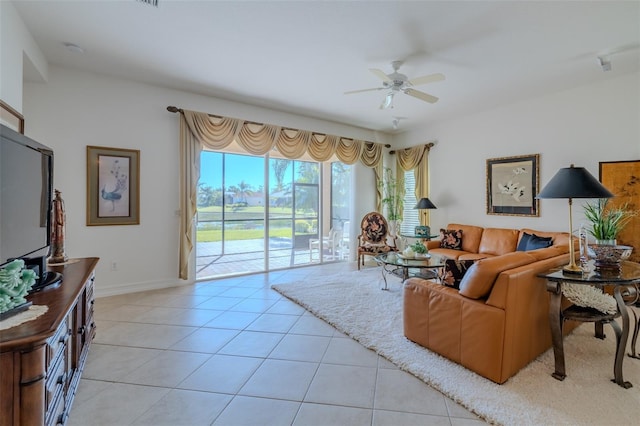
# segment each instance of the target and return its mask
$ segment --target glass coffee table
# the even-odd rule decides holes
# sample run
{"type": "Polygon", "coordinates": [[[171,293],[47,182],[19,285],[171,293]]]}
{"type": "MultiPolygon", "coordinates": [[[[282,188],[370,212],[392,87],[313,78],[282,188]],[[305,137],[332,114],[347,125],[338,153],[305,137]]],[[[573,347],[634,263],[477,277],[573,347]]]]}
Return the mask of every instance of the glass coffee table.
{"type": "Polygon", "coordinates": [[[401,278],[403,281],[411,277],[418,277],[426,279],[439,279],[438,269],[445,267],[445,258],[441,256],[428,254],[427,257],[409,258],[404,258],[401,253],[392,252],[381,254],[375,257],[376,262],[381,266],[381,271],[384,282],[383,290],[388,290],[387,275],[392,274],[401,278]]]}

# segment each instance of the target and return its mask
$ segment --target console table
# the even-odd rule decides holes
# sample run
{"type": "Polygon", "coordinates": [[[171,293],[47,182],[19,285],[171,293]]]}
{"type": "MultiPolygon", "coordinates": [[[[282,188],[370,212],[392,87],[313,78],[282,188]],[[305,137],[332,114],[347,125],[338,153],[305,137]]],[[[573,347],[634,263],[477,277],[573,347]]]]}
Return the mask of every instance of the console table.
{"type": "MultiPolygon", "coordinates": [[[[555,362],[555,372],[551,375],[558,380],[566,378],[562,328],[565,320],[571,320],[595,323],[596,337],[604,339],[603,324],[607,323],[611,325],[616,335],[616,351],[614,365],[614,377],[612,381],[624,388],[632,388],[632,383],[623,380],[623,360],[629,334],[629,313],[622,295],[626,288],[634,290],[637,298],[637,285],[640,281],[640,264],[623,261],[619,272],[614,273],[606,272],[600,273],[593,268],[588,272],[580,274],[566,274],[560,269],[553,269],[537,276],[547,280],[547,290],[551,295],[549,315],[555,362]],[[616,301],[618,313],[613,314],[606,314],[591,308],[581,307],[574,305],[562,310],[562,283],[602,286],[613,286],[613,296],[616,301]],[[620,316],[622,320],[622,327],[614,320],[620,316]]],[[[634,321],[634,335],[633,342],[634,347],[640,326],[640,322],[634,321]]],[[[636,350],[632,350],[631,357],[636,350]]],[[[630,303],[636,303],[635,299],[630,303]]]]}
{"type": "Polygon", "coordinates": [[[99,258],[72,259],[62,266],[49,267],[50,271],[63,273],[63,282],[57,288],[47,288],[26,297],[34,305],[47,305],[47,313],[33,320],[0,332],[0,425],[47,425],[62,424],[66,422],[95,331],[93,316],[94,290],[94,272],[99,258]]]}

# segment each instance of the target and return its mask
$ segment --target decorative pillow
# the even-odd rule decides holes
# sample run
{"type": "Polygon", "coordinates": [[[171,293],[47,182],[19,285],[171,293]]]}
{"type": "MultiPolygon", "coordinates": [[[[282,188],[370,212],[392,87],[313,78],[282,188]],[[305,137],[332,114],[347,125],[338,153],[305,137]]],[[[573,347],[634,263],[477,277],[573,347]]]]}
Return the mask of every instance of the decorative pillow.
{"type": "Polygon", "coordinates": [[[522,237],[517,247],[517,251],[528,251],[548,247],[552,245],[552,237],[540,237],[535,234],[529,234],[525,232],[522,237]]]}
{"type": "Polygon", "coordinates": [[[440,246],[442,248],[446,248],[450,249],[461,250],[462,244],[462,230],[454,230],[440,229],[440,237],[441,235],[440,246]]]}
{"type": "Polygon", "coordinates": [[[475,260],[464,260],[460,261],[453,259],[446,259],[445,264],[441,278],[441,282],[446,286],[458,289],[461,281],[468,269],[474,264],[475,260]]]}

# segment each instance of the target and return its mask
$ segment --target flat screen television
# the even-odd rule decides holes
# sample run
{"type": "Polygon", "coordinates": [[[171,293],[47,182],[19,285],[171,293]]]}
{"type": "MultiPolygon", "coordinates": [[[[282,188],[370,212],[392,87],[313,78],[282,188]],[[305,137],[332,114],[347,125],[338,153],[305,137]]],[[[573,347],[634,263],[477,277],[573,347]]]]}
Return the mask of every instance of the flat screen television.
{"type": "Polygon", "coordinates": [[[60,274],[50,273],[46,271],[46,260],[49,250],[51,235],[51,216],[53,184],[53,169],[54,157],[51,149],[13,130],[5,125],[1,125],[0,132],[0,267],[15,259],[23,259],[29,268],[34,269],[39,278],[33,288],[37,290],[50,285],[59,283],[61,278],[60,274]]]}

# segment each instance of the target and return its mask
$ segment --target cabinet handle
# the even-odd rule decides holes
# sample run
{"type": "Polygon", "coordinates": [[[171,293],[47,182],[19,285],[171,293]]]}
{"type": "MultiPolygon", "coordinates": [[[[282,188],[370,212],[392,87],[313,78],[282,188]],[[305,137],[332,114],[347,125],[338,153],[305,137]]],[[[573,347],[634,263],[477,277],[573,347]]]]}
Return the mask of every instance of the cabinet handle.
{"type": "Polygon", "coordinates": [[[58,343],[63,344],[66,342],[71,334],[71,329],[68,329],[68,332],[60,336],[58,343]]]}
{"type": "Polygon", "coordinates": [[[91,305],[94,305],[95,303],[95,299],[92,299],[90,302],[91,305]]]}
{"type": "Polygon", "coordinates": [[[78,329],[78,334],[82,335],[82,333],[83,335],[86,329],[86,326],[84,325],[82,326],[78,329]]]}
{"type": "Polygon", "coordinates": [[[63,412],[58,418],[57,424],[59,425],[63,425],[65,424],[68,417],[68,412],[63,412]]]}
{"type": "Polygon", "coordinates": [[[57,384],[63,384],[65,380],[66,376],[66,372],[59,376],[57,380],[57,384]]]}

